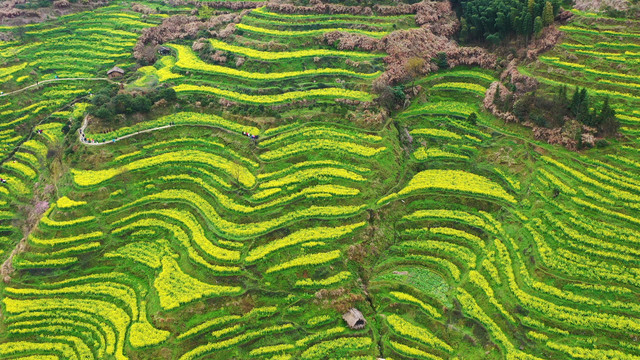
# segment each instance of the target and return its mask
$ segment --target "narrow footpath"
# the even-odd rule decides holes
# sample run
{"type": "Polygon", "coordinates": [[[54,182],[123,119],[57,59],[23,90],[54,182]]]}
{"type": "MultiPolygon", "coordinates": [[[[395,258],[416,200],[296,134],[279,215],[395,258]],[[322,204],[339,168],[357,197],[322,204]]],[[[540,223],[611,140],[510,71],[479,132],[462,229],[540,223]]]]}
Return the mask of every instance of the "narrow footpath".
{"type": "Polygon", "coordinates": [[[238,134],[237,132],[233,131],[217,126],[201,124],[173,124],[165,125],[143,130],[138,131],[105,141],[100,142],[92,141],[86,137],[85,131],[88,124],[88,116],[85,116],[81,127],[78,131],[78,135],[80,142],[86,145],[91,146],[95,146],[106,145],[112,143],[141,134],[169,128],[177,126],[195,126],[211,128],[221,130],[231,134],[238,134]]]}
{"type": "Polygon", "coordinates": [[[81,127],[78,132],[80,142],[86,145],[95,146],[105,145],[111,143],[134,136],[139,134],[169,128],[175,125],[166,125],[149,129],[139,131],[116,138],[111,140],[100,142],[90,141],[90,139],[87,139],[85,135],[85,130],[88,124],[87,121],[89,117],[85,116],[83,123],[81,127]]]}
{"type": "Polygon", "coordinates": [[[39,82],[11,92],[0,94],[0,97],[8,96],[14,94],[18,93],[31,88],[40,86],[40,85],[49,83],[53,82],[64,81],[107,81],[114,82],[107,78],[60,78],[58,79],[52,79],[40,81],[39,82]]]}

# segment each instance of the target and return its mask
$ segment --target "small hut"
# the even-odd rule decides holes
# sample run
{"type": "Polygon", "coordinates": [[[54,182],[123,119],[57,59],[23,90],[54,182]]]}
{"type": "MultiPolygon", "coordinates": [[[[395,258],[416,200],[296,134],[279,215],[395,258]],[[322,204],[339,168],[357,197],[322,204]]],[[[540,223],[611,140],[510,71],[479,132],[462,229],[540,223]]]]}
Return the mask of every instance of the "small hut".
{"type": "Polygon", "coordinates": [[[107,74],[110,79],[122,77],[124,75],[125,71],[122,69],[116,66],[115,66],[107,72],[107,74]]]}
{"type": "Polygon", "coordinates": [[[167,47],[163,46],[161,46],[158,48],[158,52],[159,54],[164,56],[172,54],[171,53],[171,49],[167,47]]]}
{"type": "Polygon", "coordinates": [[[351,329],[359,330],[364,328],[366,324],[366,321],[362,313],[358,309],[352,308],[343,314],[343,318],[351,329]]]}

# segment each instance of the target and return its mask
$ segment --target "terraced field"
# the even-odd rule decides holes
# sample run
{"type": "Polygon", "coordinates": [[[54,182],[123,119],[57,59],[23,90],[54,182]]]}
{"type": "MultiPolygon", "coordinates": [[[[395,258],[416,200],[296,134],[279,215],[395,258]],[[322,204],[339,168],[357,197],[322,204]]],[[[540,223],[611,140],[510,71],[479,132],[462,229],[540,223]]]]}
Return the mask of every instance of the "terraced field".
{"type": "Polygon", "coordinates": [[[640,46],[640,25],[636,22],[620,19],[596,17],[592,14],[574,10],[575,21],[559,28],[567,35],[560,45],[552,51],[544,54],[537,63],[532,65],[523,72],[531,73],[542,82],[556,86],[563,84],[586,87],[591,95],[601,98],[607,96],[615,99],[618,118],[623,125],[622,132],[628,134],[638,134],[635,129],[640,122],[637,112],[640,105],[640,98],[637,93],[640,88],[640,73],[637,66],[640,46]]]}
{"type": "MultiPolygon", "coordinates": [[[[402,189],[382,199],[385,204],[391,199],[402,199],[405,212],[397,226],[400,241],[394,244],[374,271],[370,287],[379,291],[380,309],[386,313],[390,331],[385,345],[406,357],[433,358],[424,352],[444,358],[452,354],[463,355],[456,346],[479,335],[478,329],[483,328],[496,346],[488,351],[509,358],[633,358],[633,348],[621,339],[633,327],[635,302],[623,294],[632,295],[634,264],[634,238],[637,230],[635,172],[612,158],[597,160],[537,144],[540,150],[527,150],[528,164],[505,167],[517,154],[502,154],[503,165],[492,169],[479,160],[486,156],[491,139],[512,150],[518,138],[469,131],[450,116],[465,118],[465,111],[473,111],[473,104],[458,104],[450,110],[451,101],[409,110],[404,118],[414,141],[421,139],[413,158],[427,163],[402,189]],[[460,313],[449,312],[458,303],[460,313]],[[467,327],[474,332],[459,331],[467,327]]],[[[464,352],[470,358],[482,357],[486,349],[464,352]]],[[[443,86],[434,85],[432,98],[441,96],[443,86]]],[[[480,115],[480,121],[491,127],[491,121],[480,115]]],[[[479,73],[472,82],[483,86],[479,73]]]]}
{"type": "MultiPolygon", "coordinates": [[[[0,134],[4,146],[0,190],[0,251],[4,281],[1,288],[0,359],[374,359],[637,359],[640,353],[635,334],[640,330],[638,295],[640,224],[639,148],[634,135],[638,92],[632,86],[612,101],[626,125],[625,135],[607,148],[575,152],[533,140],[513,126],[505,125],[481,108],[485,92],[498,76],[495,71],[466,66],[439,71],[416,81],[423,89],[409,104],[378,123],[358,121],[375,99],[372,83],[385,69],[382,53],[339,49],[319,42],[318,34],[338,29],[378,39],[397,29],[415,28],[414,15],[283,14],[260,6],[244,15],[232,37],[205,39],[227,61],[214,61],[200,56],[187,39],[164,44],[173,52],[123,80],[123,91],[170,85],[179,95],[170,112],[115,128],[101,128],[84,118],[98,81],[53,82],[32,92],[30,106],[24,97],[2,96],[0,134]],[[368,321],[363,330],[351,329],[341,315],[355,306],[368,321]],[[234,103],[220,108],[186,102],[191,97],[215,104],[234,103]]],[[[144,17],[117,5],[28,27],[43,45],[1,43],[2,48],[32,56],[23,68],[2,67],[5,91],[16,90],[38,61],[40,79],[69,75],[96,79],[116,63],[128,69],[137,30],[157,24],[161,15],[144,17]],[[66,37],[74,63],[55,61],[59,37],[66,37]],[[115,49],[99,56],[93,43],[103,40],[115,49]]],[[[614,87],[592,72],[580,78],[564,72],[562,54],[576,54],[575,63],[598,71],[591,53],[576,44],[597,30],[578,30],[589,15],[579,14],[576,21],[564,26],[566,42],[525,69],[542,81],[578,84],[597,95],[614,87]]],[[[614,81],[632,85],[636,67],[630,61],[614,81]]]]}
{"type": "Polygon", "coordinates": [[[316,15],[290,15],[273,13],[262,7],[252,11],[238,23],[234,44],[213,38],[206,43],[214,51],[221,51],[227,54],[225,63],[215,64],[206,63],[187,44],[167,44],[174,52],[174,56],[164,58],[155,68],[140,69],[145,75],[139,83],[144,84],[150,81],[171,82],[178,93],[200,93],[224,98],[231,101],[256,105],[265,105],[313,99],[330,100],[338,98],[368,102],[372,100],[371,81],[380,75],[384,67],[381,60],[386,54],[358,51],[342,51],[318,43],[314,38],[336,30],[378,38],[390,33],[393,29],[415,27],[413,16],[390,16],[364,17],[316,15]],[[237,61],[242,61],[242,69],[238,69],[237,61]],[[285,51],[277,48],[287,47],[285,51]]]}
{"type": "MultiPolygon", "coordinates": [[[[42,83],[43,87],[30,89],[31,97],[24,97],[14,101],[4,101],[4,97],[0,97],[3,101],[0,107],[0,137],[3,141],[0,147],[0,159],[6,159],[13,149],[29,137],[29,133],[37,123],[54,118],[64,118],[74,110],[73,103],[87,98],[91,93],[92,87],[99,86],[106,81],[106,73],[113,65],[124,67],[132,65],[131,51],[141,30],[159,23],[163,17],[154,16],[142,21],[139,13],[124,13],[125,6],[112,6],[99,9],[94,13],[80,13],[64,16],[54,22],[37,24],[26,27],[22,41],[0,42],[0,60],[10,65],[0,69],[0,89],[9,96],[12,92],[37,83],[42,83]],[[120,30],[124,26],[129,30],[120,30]]],[[[78,110],[81,117],[85,110],[78,110]]]]}

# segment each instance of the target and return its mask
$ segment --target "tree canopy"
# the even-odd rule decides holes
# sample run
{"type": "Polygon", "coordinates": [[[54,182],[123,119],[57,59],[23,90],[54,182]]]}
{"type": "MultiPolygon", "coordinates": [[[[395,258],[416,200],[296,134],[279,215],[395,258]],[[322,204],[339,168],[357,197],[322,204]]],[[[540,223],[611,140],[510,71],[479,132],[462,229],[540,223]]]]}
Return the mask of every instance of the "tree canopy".
{"type": "Polygon", "coordinates": [[[558,0],[530,0],[526,1],[512,0],[457,0],[453,2],[458,6],[461,16],[461,37],[465,40],[476,40],[485,39],[494,43],[500,41],[510,34],[522,35],[528,37],[533,34],[536,30],[540,30],[540,25],[546,26],[551,23],[560,6],[558,0]],[[539,16],[537,27],[535,22],[539,16]]]}

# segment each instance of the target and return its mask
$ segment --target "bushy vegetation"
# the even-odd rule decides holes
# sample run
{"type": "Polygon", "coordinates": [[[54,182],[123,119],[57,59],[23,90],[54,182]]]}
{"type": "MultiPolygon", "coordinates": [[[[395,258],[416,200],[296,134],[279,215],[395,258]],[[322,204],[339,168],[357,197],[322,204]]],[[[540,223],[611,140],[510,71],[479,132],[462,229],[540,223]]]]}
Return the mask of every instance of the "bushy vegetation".
{"type": "Polygon", "coordinates": [[[163,100],[166,103],[172,103],[177,100],[176,91],[171,88],[154,89],[150,92],[133,95],[129,93],[118,94],[117,87],[106,87],[95,94],[91,100],[91,106],[88,110],[90,114],[104,121],[105,124],[112,125],[115,115],[122,114],[126,115],[138,113],[148,113],[151,109],[153,104],[163,100]]]}
{"type": "Polygon", "coordinates": [[[576,88],[572,95],[568,94],[567,86],[561,86],[555,96],[539,95],[534,92],[529,93],[516,100],[507,98],[503,99],[497,90],[494,99],[494,104],[504,111],[511,109],[521,122],[531,121],[538,126],[552,128],[561,127],[573,119],[582,124],[596,129],[598,134],[607,137],[617,134],[620,124],[616,116],[616,112],[611,107],[609,97],[605,97],[602,104],[595,104],[585,88],[576,88]]]}

